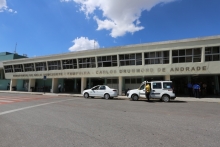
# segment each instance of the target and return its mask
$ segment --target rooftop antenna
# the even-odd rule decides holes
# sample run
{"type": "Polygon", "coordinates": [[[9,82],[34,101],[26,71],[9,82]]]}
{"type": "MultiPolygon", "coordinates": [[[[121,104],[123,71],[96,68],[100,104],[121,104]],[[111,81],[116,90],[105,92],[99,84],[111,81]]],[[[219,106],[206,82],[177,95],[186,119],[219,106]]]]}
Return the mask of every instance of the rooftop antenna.
{"type": "Polygon", "coordinates": [[[16,42],[14,53],[16,54],[16,50],[17,44],[16,42]]]}

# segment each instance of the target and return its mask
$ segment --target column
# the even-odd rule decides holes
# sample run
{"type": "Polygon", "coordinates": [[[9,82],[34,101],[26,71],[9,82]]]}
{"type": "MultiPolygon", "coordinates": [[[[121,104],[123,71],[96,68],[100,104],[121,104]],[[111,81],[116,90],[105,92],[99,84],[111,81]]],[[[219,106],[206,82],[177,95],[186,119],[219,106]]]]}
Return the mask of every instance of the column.
{"type": "Polygon", "coordinates": [[[81,94],[86,87],[86,85],[87,79],[85,77],[82,77],[81,80],[81,94]]]}
{"type": "Polygon", "coordinates": [[[58,79],[57,78],[53,78],[52,81],[51,93],[59,92],[58,91],[58,79]]]}
{"type": "Polygon", "coordinates": [[[10,84],[10,91],[12,91],[12,87],[16,87],[17,85],[17,79],[11,79],[10,84]]]}
{"type": "Polygon", "coordinates": [[[165,77],[164,77],[166,81],[170,81],[170,75],[165,75],[165,77]]]}
{"type": "Polygon", "coordinates": [[[35,87],[35,79],[29,79],[28,90],[28,92],[31,92],[35,89],[31,89],[31,87],[35,87]]]}
{"type": "Polygon", "coordinates": [[[117,78],[119,78],[119,91],[118,91],[120,96],[121,94],[122,96],[122,84],[123,78],[121,76],[117,78]]]}
{"type": "Polygon", "coordinates": [[[145,61],[144,52],[142,52],[142,65],[145,65],[145,61]]]}
{"type": "Polygon", "coordinates": [[[170,50],[169,53],[169,64],[172,64],[172,50],[170,50]]]}
{"type": "Polygon", "coordinates": [[[202,47],[201,54],[201,63],[204,63],[205,61],[205,47],[202,47]]]}

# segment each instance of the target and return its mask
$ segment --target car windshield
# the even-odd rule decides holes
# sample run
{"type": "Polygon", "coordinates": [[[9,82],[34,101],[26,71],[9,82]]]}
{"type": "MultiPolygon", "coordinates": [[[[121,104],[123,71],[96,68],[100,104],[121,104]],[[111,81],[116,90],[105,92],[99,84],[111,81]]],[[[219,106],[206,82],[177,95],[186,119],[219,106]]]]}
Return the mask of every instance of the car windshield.
{"type": "Polygon", "coordinates": [[[143,90],[145,87],[145,83],[142,83],[139,88],[139,90],[143,90]]]}

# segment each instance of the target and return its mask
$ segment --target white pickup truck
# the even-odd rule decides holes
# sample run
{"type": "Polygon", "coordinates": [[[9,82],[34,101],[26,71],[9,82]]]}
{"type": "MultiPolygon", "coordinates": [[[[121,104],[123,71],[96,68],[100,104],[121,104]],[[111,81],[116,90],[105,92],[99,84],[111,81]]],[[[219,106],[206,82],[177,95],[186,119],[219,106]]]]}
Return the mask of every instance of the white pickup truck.
{"type": "Polygon", "coordinates": [[[127,93],[127,97],[134,101],[137,101],[140,97],[142,98],[146,98],[145,93],[145,88],[147,83],[149,83],[151,88],[150,97],[151,98],[155,99],[159,99],[165,102],[169,102],[171,100],[169,99],[174,99],[176,98],[175,93],[173,93],[172,85],[172,81],[155,81],[147,82],[149,81],[143,81],[138,89],[129,90],[127,93]]]}

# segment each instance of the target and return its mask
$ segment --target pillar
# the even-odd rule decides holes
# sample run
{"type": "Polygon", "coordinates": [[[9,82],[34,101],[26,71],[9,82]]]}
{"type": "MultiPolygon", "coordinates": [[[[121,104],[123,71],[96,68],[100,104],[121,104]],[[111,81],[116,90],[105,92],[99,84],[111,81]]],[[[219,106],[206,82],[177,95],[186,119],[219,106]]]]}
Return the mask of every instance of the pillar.
{"type": "Polygon", "coordinates": [[[11,79],[10,84],[10,91],[12,91],[12,87],[17,87],[17,79],[11,79]]]}
{"type": "Polygon", "coordinates": [[[35,87],[35,79],[29,79],[28,90],[28,92],[32,92],[34,90],[30,88],[32,87],[35,87]]]}
{"type": "Polygon", "coordinates": [[[87,85],[86,86],[87,80],[85,77],[82,77],[81,80],[81,93],[82,93],[84,89],[85,89],[87,85]]]}
{"type": "Polygon", "coordinates": [[[58,79],[57,78],[53,78],[52,81],[51,93],[55,93],[58,92],[58,79]]]}
{"type": "Polygon", "coordinates": [[[122,90],[123,78],[121,76],[117,78],[119,78],[118,82],[119,80],[119,91],[118,91],[120,96],[121,94],[122,96],[122,90]]]}
{"type": "Polygon", "coordinates": [[[169,64],[172,64],[172,50],[170,50],[169,53],[169,64]]]}
{"type": "Polygon", "coordinates": [[[170,75],[165,75],[165,77],[164,77],[166,81],[170,81],[170,75]]]}
{"type": "Polygon", "coordinates": [[[201,54],[201,63],[204,63],[205,61],[205,47],[202,47],[201,54]]]}

